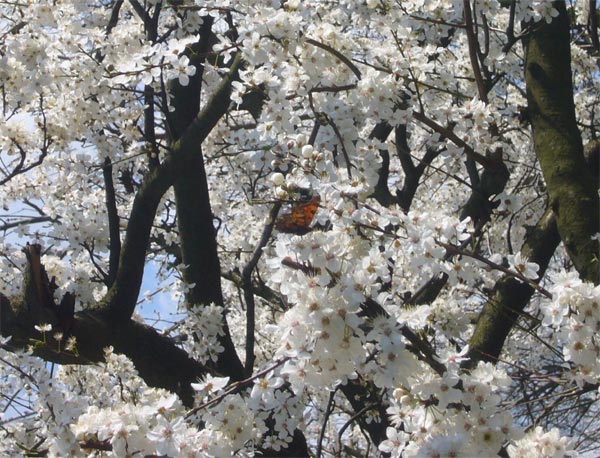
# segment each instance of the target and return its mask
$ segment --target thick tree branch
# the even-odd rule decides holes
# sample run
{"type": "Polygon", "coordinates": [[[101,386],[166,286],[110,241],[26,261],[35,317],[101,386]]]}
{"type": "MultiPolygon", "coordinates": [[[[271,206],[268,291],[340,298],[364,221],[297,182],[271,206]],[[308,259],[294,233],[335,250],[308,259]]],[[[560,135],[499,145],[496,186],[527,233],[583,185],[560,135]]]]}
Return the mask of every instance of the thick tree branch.
{"type": "Polygon", "coordinates": [[[600,41],[598,31],[599,22],[598,19],[598,15],[597,0],[588,0],[588,29],[593,49],[596,53],[600,53],[600,41]]]}
{"type": "MultiPolygon", "coordinates": [[[[470,361],[466,364],[473,368],[480,360],[496,362],[500,354],[508,335],[535,291],[531,285],[515,279],[513,275],[504,275],[495,285],[488,300],[484,305],[480,314],[474,331],[469,344],[469,355],[470,361]]],[[[556,224],[556,215],[549,209],[540,219],[535,227],[529,228],[521,252],[529,261],[538,264],[539,268],[538,273],[541,279],[553,254],[560,241],[556,224]]]]}
{"type": "Polygon", "coordinates": [[[114,184],[112,175],[113,169],[111,160],[107,157],[104,162],[103,173],[105,185],[105,201],[107,209],[107,213],[110,239],[109,244],[109,272],[106,280],[108,288],[114,283],[118,269],[121,246],[118,209],[117,211],[116,198],[114,184]]]}
{"type": "MultiPolygon", "coordinates": [[[[388,185],[390,160],[389,152],[385,149],[378,150],[382,160],[381,166],[378,172],[378,181],[372,196],[382,205],[388,207],[396,201],[396,197],[390,192],[388,185]]],[[[369,136],[370,139],[376,139],[383,143],[386,141],[393,128],[386,121],[381,121],[374,127],[369,136]]]]}
{"type": "MultiPolygon", "coordinates": [[[[198,155],[200,145],[227,109],[231,87],[231,83],[241,64],[241,57],[237,55],[229,74],[225,76],[205,108],[195,119],[182,137],[173,145],[171,153],[163,163],[147,174],[134,200],[124,241],[115,282],[102,302],[95,307],[104,309],[114,317],[120,319],[128,319],[133,313],[142,281],[147,247],[152,226],[158,206],[163,195],[181,174],[199,169],[190,166],[189,161],[198,161],[192,157],[198,155]]],[[[201,194],[192,192],[191,196],[201,200],[201,194]]],[[[192,179],[198,179],[197,174],[192,179]]],[[[212,226],[212,216],[209,221],[212,226]]]]}
{"type": "MultiPolygon", "coordinates": [[[[205,16],[199,34],[198,41],[187,48],[183,54],[189,58],[189,64],[196,67],[196,73],[189,78],[189,84],[183,87],[176,79],[169,82],[169,92],[172,97],[172,102],[175,109],[173,112],[169,112],[165,105],[164,110],[167,121],[167,125],[170,144],[179,139],[186,131],[189,132],[189,127],[193,120],[197,118],[200,108],[200,101],[203,82],[204,66],[205,61],[211,46],[213,18],[209,16],[205,16]]],[[[208,102],[207,107],[213,107],[215,106],[208,102]]]]}
{"type": "Polygon", "coordinates": [[[113,28],[117,25],[119,17],[120,10],[124,1],[125,0],[116,0],[113,6],[110,17],[109,21],[106,28],[106,34],[107,36],[111,34],[113,28]]]}
{"type": "MultiPolygon", "coordinates": [[[[186,297],[189,305],[210,304],[224,305],[220,279],[220,263],[217,251],[216,232],[214,227],[207,179],[200,145],[229,107],[232,81],[236,78],[242,62],[241,55],[237,54],[233,61],[229,72],[223,79],[202,111],[190,122],[183,120],[189,126],[172,146],[172,153],[180,164],[174,184],[182,258],[185,268],[182,276],[187,283],[193,285],[186,297]]],[[[224,335],[219,338],[224,348],[217,362],[217,370],[235,380],[240,380],[244,375],[243,366],[238,356],[232,341],[226,319],[223,310],[223,325],[224,335]]]]}
{"type": "Polygon", "coordinates": [[[151,18],[147,12],[141,4],[136,0],[130,0],[130,4],[131,4],[134,10],[143,21],[145,23],[149,23],[151,20],[151,18]]]}
{"type": "MultiPolygon", "coordinates": [[[[216,231],[213,224],[213,219],[203,158],[200,153],[183,160],[185,167],[180,170],[174,185],[178,213],[177,214],[182,260],[185,266],[183,277],[186,283],[193,285],[186,295],[186,300],[189,306],[215,304],[220,306],[224,305],[220,279],[220,263],[217,250],[216,231]]],[[[234,380],[240,380],[244,375],[243,366],[237,354],[231,338],[225,315],[223,310],[223,327],[224,335],[219,338],[224,350],[219,356],[216,369],[234,380]]],[[[198,145],[195,150],[199,151],[198,145]]]]}
{"type": "Polygon", "coordinates": [[[198,152],[198,147],[225,113],[229,107],[231,91],[231,83],[236,79],[243,62],[241,54],[237,53],[234,58],[229,71],[216,88],[210,100],[186,130],[186,132],[172,145],[172,149],[175,155],[179,151],[187,152],[194,151],[198,152]]]}
{"type": "MultiPolygon", "coordinates": [[[[373,196],[380,204],[387,207],[393,204],[398,204],[404,212],[408,212],[410,208],[418,187],[420,179],[427,168],[438,155],[440,154],[441,150],[435,150],[428,147],[423,157],[417,165],[414,164],[408,144],[408,135],[406,125],[399,125],[394,130],[395,134],[396,152],[404,173],[404,181],[402,189],[394,195],[390,192],[388,185],[390,159],[388,150],[380,149],[379,153],[382,159],[382,164],[379,172],[379,176],[373,196]]],[[[377,139],[382,143],[386,141],[393,128],[383,120],[375,126],[369,137],[377,139]]]]}
{"type": "Polygon", "coordinates": [[[497,203],[491,202],[489,198],[502,192],[508,182],[510,175],[509,171],[502,159],[502,150],[498,149],[494,154],[488,156],[489,164],[485,167],[481,176],[474,185],[471,195],[461,212],[460,219],[463,220],[470,216],[476,226],[484,224],[489,221],[492,211],[497,207],[497,203]]]}
{"type": "MultiPolygon", "coordinates": [[[[207,372],[204,366],[190,358],[186,352],[178,347],[168,338],[159,334],[153,328],[131,320],[116,324],[108,320],[101,314],[87,311],[75,314],[69,335],[76,338],[76,354],[59,348],[57,342],[49,337],[45,345],[34,345],[34,354],[48,361],[63,364],[91,364],[104,360],[104,349],[111,345],[117,353],[124,354],[131,359],[140,375],[148,385],[166,389],[178,395],[186,405],[192,406],[194,392],[190,384],[195,382],[207,372]]],[[[60,319],[48,309],[44,317],[32,315],[25,305],[26,301],[10,300],[0,294],[0,330],[3,336],[11,335],[10,345],[14,348],[24,348],[30,346],[33,339],[39,341],[41,334],[34,329],[34,324],[49,323],[57,330],[60,319]]]]}
{"type": "Polygon", "coordinates": [[[103,309],[115,319],[125,321],[129,319],[133,313],[141,285],[143,276],[146,252],[155,215],[161,198],[174,182],[178,159],[170,156],[161,166],[149,172],[135,196],[128,223],[115,280],[104,299],[93,307],[97,309],[103,309]]]}
{"type": "Polygon", "coordinates": [[[576,122],[571,74],[569,18],[564,1],[556,1],[551,4],[560,14],[549,24],[544,22],[525,38],[526,59],[525,76],[527,88],[528,111],[532,126],[534,147],[548,188],[551,207],[557,215],[558,231],[569,255],[581,277],[596,284],[600,282],[599,273],[600,251],[598,241],[592,239],[600,227],[600,206],[592,175],[585,163],[581,138],[576,122]]]}
{"type": "Polygon", "coordinates": [[[27,256],[27,265],[24,272],[22,297],[8,298],[0,293],[0,331],[3,336],[11,336],[10,344],[14,349],[32,346],[36,355],[48,361],[64,364],[88,364],[104,360],[104,349],[110,345],[119,353],[127,355],[134,363],[141,377],[151,386],[164,388],[178,394],[188,406],[193,403],[193,391],[190,384],[207,372],[204,366],[190,359],[186,352],[178,347],[169,339],[157,333],[153,328],[131,320],[116,322],[108,319],[102,311],[85,311],[72,315],[74,299],[68,292],[57,307],[52,295],[56,286],[48,277],[41,259],[41,246],[28,244],[24,250],[27,256]],[[42,324],[52,324],[52,333],[62,332],[63,336],[60,344],[52,338],[45,339],[45,343],[41,343],[42,334],[34,326],[42,324]],[[64,340],[73,336],[76,340],[76,352],[64,351],[64,340]]]}

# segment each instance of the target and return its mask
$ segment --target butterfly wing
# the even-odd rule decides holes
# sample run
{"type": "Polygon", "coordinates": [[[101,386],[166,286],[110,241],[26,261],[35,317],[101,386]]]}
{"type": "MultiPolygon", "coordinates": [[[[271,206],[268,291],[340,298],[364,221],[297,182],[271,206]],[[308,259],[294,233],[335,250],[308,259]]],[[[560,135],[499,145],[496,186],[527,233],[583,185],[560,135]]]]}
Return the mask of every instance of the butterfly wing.
{"type": "Polygon", "coordinates": [[[292,207],[291,212],[283,215],[276,221],[276,228],[281,232],[302,235],[307,233],[311,230],[309,227],[319,206],[320,200],[320,196],[317,195],[307,202],[298,204],[292,207]]]}

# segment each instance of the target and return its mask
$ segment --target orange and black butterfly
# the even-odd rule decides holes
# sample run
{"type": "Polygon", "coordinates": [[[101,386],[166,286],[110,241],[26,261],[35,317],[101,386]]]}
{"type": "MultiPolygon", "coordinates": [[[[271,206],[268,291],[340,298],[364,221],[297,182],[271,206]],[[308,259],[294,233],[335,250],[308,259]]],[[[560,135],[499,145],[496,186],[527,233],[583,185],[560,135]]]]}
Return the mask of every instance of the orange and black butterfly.
{"type": "Polygon", "coordinates": [[[310,225],[319,206],[320,200],[320,196],[317,195],[311,198],[309,201],[295,204],[291,209],[291,212],[281,215],[276,222],[275,227],[281,232],[303,235],[311,231],[310,225]]]}

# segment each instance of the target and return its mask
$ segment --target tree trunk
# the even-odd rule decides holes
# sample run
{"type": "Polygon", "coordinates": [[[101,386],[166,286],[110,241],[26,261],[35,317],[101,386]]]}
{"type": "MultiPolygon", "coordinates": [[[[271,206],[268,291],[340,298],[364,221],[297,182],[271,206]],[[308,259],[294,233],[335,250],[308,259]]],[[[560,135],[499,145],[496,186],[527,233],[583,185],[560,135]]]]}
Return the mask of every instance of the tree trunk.
{"type": "Polygon", "coordinates": [[[525,75],[527,88],[528,114],[532,124],[534,147],[548,188],[550,206],[557,216],[558,232],[575,267],[583,279],[598,284],[599,280],[599,243],[591,238],[600,230],[599,202],[592,174],[585,163],[581,137],[576,121],[571,70],[569,19],[564,1],[556,1],[551,4],[559,11],[559,16],[549,24],[543,21],[534,25],[534,30],[525,39],[526,60],[525,75]]]}

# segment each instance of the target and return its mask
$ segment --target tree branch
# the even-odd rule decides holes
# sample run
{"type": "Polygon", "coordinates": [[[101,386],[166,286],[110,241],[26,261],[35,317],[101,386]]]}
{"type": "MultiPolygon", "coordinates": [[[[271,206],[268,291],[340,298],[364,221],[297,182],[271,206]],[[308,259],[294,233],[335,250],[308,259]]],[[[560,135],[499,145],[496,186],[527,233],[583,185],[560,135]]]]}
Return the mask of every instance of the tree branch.
{"type": "Polygon", "coordinates": [[[571,75],[571,66],[569,18],[564,1],[555,1],[551,4],[560,13],[549,25],[544,21],[524,39],[526,52],[525,78],[527,89],[528,111],[532,126],[534,147],[548,188],[551,208],[556,212],[558,232],[575,267],[583,279],[598,284],[600,280],[600,250],[598,241],[592,239],[600,227],[600,203],[594,184],[594,179],[584,160],[582,141],[576,122],[571,75]]]}
{"type": "Polygon", "coordinates": [[[479,62],[477,37],[475,34],[473,20],[471,12],[470,0],[463,0],[463,10],[468,44],[469,54],[475,80],[477,85],[479,97],[483,102],[488,103],[486,83],[484,80],[479,62]]]}
{"type": "Polygon", "coordinates": [[[593,48],[596,53],[600,52],[600,43],[598,31],[599,22],[598,19],[598,15],[597,0],[588,0],[588,29],[590,36],[590,40],[592,44],[593,48]]]}
{"type": "Polygon", "coordinates": [[[444,127],[440,125],[420,112],[413,111],[413,116],[414,118],[450,140],[456,145],[464,149],[465,154],[476,162],[485,167],[491,165],[489,159],[477,152],[462,139],[455,134],[452,129],[444,127]]]}
{"type": "MultiPolygon", "coordinates": [[[[174,185],[177,208],[177,219],[182,257],[185,268],[183,275],[185,282],[193,286],[188,292],[186,299],[189,305],[206,305],[213,303],[220,306],[224,305],[220,279],[220,263],[217,250],[216,233],[214,226],[207,179],[201,147],[202,142],[229,108],[232,81],[236,78],[242,62],[239,52],[233,60],[229,73],[223,79],[204,108],[191,122],[183,120],[188,126],[179,139],[172,144],[172,156],[177,158],[179,164],[174,185]]],[[[244,369],[233,344],[223,310],[223,325],[224,335],[220,336],[220,342],[224,349],[219,355],[216,370],[239,381],[244,375],[244,369]]]]}
{"type": "MultiPolygon", "coordinates": [[[[234,60],[229,74],[225,76],[210,100],[202,111],[190,125],[183,136],[172,147],[172,152],[162,164],[147,174],[134,200],[123,245],[118,269],[114,283],[103,300],[94,307],[104,309],[116,319],[128,319],[134,311],[143,276],[145,257],[154,218],[161,199],[164,194],[180,175],[197,169],[189,166],[189,158],[198,155],[198,147],[227,110],[232,81],[240,67],[242,61],[239,53],[234,60]]],[[[200,198],[199,194],[192,194],[188,197],[200,198]]]]}
{"type": "Polygon", "coordinates": [[[119,222],[119,217],[116,202],[115,190],[112,176],[113,168],[110,158],[107,157],[104,162],[103,173],[105,185],[105,201],[106,203],[110,238],[109,245],[109,271],[106,279],[108,288],[111,287],[115,280],[119,264],[119,260],[121,249],[119,222]]]}
{"type": "Polygon", "coordinates": [[[94,305],[94,309],[103,309],[116,320],[126,321],[130,318],[134,311],[142,281],[145,263],[145,258],[153,222],[161,198],[174,182],[179,159],[171,155],[160,166],[148,173],[135,196],[128,222],[120,257],[118,269],[113,284],[102,301],[94,305]]]}
{"type": "MultiPolygon", "coordinates": [[[[467,366],[474,367],[480,360],[496,362],[504,345],[506,338],[535,291],[533,286],[515,279],[513,275],[507,274],[497,281],[488,300],[484,305],[469,343],[469,349],[467,366]]],[[[521,252],[529,261],[538,264],[539,268],[538,275],[542,278],[552,256],[560,241],[556,223],[556,216],[551,210],[547,210],[535,227],[529,228],[521,252]]]]}
{"type": "Polygon", "coordinates": [[[258,264],[264,248],[269,241],[272,233],[274,224],[281,206],[279,201],[272,206],[267,221],[258,244],[255,249],[250,259],[242,271],[242,279],[245,303],[246,305],[246,341],[245,376],[248,377],[252,375],[255,357],[254,353],[255,331],[255,308],[254,295],[252,283],[252,273],[258,264]]]}
{"type": "Polygon", "coordinates": [[[190,385],[207,372],[204,366],[190,358],[186,352],[178,347],[168,338],[159,334],[152,327],[130,320],[116,323],[106,317],[102,311],[81,311],[71,318],[68,330],[64,329],[64,319],[61,315],[61,311],[48,296],[51,290],[43,291],[51,285],[45,285],[44,272],[36,245],[28,245],[28,263],[24,278],[23,297],[10,299],[0,293],[0,330],[3,336],[13,336],[9,343],[12,349],[30,347],[34,341],[34,354],[48,361],[63,364],[89,364],[104,360],[104,348],[112,346],[116,352],[124,354],[132,360],[140,375],[148,385],[163,388],[178,394],[186,405],[192,406],[194,392],[190,385]],[[54,331],[64,330],[63,340],[67,338],[67,334],[76,339],[76,352],[65,351],[57,342],[50,338],[40,346],[40,334],[33,326],[46,323],[52,325],[54,331]]]}

